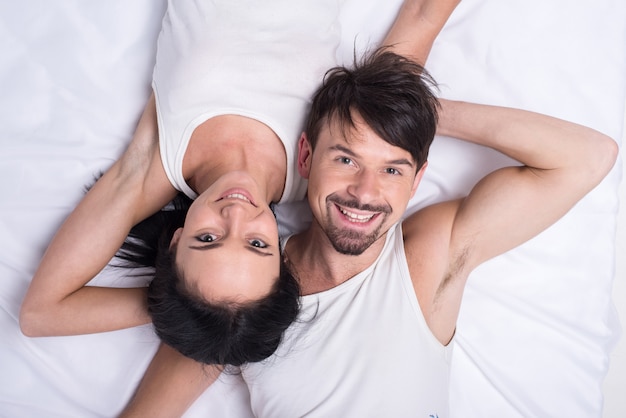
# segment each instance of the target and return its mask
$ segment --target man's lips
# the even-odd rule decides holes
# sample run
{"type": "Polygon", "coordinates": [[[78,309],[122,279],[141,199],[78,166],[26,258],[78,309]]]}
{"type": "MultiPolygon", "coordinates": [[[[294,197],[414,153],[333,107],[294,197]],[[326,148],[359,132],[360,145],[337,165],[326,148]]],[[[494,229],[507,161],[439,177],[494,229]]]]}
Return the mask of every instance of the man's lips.
{"type": "Polygon", "coordinates": [[[366,214],[362,213],[358,213],[350,209],[342,208],[341,206],[337,206],[339,212],[343,213],[346,218],[351,222],[363,223],[368,221],[373,218],[377,214],[373,213],[368,213],[366,214]]]}
{"type": "Polygon", "coordinates": [[[379,216],[380,212],[365,211],[349,208],[335,203],[333,204],[337,211],[340,219],[344,224],[353,227],[366,227],[372,225],[379,216]]]}

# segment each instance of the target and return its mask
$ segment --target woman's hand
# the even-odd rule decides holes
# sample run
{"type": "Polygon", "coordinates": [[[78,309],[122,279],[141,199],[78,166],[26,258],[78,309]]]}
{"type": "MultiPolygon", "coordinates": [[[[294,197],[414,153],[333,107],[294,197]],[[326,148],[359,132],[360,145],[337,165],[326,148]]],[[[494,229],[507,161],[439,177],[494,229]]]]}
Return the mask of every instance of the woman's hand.
{"type": "Polygon", "coordinates": [[[147,311],[145,288],[110,288],[85,285],[104,268],[119,249],[133,225],[160,209],[174,197],[175,191],[169,182],[162,167],[159,154],[154,99],[150,98],[131,143],[123,155],[96,183],[62,225],[46,251],[34,276],[22,305],[20,315],[20,326],[24,334],[30,336],[72,335],[107,331],[139,325],[150,321],[147,311]]]}

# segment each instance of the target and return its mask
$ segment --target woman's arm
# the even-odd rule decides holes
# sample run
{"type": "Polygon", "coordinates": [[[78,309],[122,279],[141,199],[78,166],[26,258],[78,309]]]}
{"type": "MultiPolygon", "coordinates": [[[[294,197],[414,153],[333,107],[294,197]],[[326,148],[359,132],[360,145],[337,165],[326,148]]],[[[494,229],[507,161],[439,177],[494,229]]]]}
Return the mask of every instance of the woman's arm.
{"type": "Polygon", "coordinates": [[[146,306],[145,288],[113,288],[84,286],[105,267],[123,243],[133,225],[160,209],[174,197],[175,191],[166,178],[160,159],[154,97],[147,104],[131,143],[123,155],[96,183],[65,221],[48,247],[34,276],[23,303],[20,314],[20,325],[23,333],[29,336],[71,335],[106,331],[129,327],[149,322],[146,306]]]}
{"type": "Polygon", "coordinates": [[[181,355],[181,354],[162,343],[146,372],[134,397],[119,418],[146,417],[154,418],[182,416],[195,400],[217,379],[222,371],[216,366],[204,365],[181,355]]]}
{"type": "Polygon", "coordinates": [[[424,65],[432,47],[433,43],[453,11],[461,0],[405,0],[402,5],[397,17],[389,32],[385,38],[382,45],[391,45],[395,53],[402,55],[424,65]]]}

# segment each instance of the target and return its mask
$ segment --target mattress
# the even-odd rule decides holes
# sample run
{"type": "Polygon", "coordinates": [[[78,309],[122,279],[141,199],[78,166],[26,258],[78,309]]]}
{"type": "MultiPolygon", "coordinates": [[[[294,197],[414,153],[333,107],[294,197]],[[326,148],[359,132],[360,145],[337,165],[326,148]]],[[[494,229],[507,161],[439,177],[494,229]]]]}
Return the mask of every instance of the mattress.
{"type": "MultiPolygon", "coordinates": [[[[111,417],[119,413],[130,398],[159,343],[150,325],[107,333],[68,337],[26,338],[17,325],[20,303],[49,240],[97,174],[108,168],[127,146],[149,93],[157,34],[166,5],[164,0],[107,1],[99,2],[25,0],[0,4],[0,240],[0,417],[111,417]]],[[[604,380],[609,368],[609,359],[621,333],[612,290],[615,278],[617,216],[622,169],[620,161],[606,179],[552,227],[525,244],[480,266],[470,277],[459,317],[452,366],[451,413],[452,417],[602,417],[604,380]]],[[[441,86],[438,94],[445,98],[524,108],[587,125],[622,142],[626,88],[626,3],[620,0],[573,2],[565,0],[462,0],[437,39],[426,66],[441,86]]],[[[431,150],[428,170],[408,210],[465,194],[481,176],[511,161],[495,152],[451,138],[437,137],[431,150]]],[[[354,53],[371,47],[381,40],[397,12],[400,1],[344,0],[341,11],[342,43],[338,58],[349,63],[354,53]]],[[[245,388],[237,376],[226,376],[204,393],[185,416],[250,417],[245,388]]],[[[92,282],[112,286],[134,286],[138,279],[107,269],[92,282]]],[[[294,230],[306,224],[287,208],[284,223],[294,230]]]]}

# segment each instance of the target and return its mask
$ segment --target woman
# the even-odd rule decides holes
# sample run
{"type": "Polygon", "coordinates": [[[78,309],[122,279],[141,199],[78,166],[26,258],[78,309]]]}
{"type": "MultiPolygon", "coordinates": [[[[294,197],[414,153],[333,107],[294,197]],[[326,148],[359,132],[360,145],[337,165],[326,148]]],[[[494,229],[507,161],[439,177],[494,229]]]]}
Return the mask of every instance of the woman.
{"type": "MultiPolygon", "coordinates": [[[[298,285],[282,266],[277,228],[269,203],[302,199],[305,188],[295,170],[296,146],[308,102],[325,70],[335,65],[335,49],[339,42],[338,6],[335,1],[292,2],[284,0],[259,8],[254,1],[222,2],[170,2],[158,43],[152,95],[141,118],[130,146],[117,162],[102,176],[60,228],[45,254],[25,298],[20,315],[21,330],[28,336],[68,335],[107,331],[153,322],[160,339],[186,356],[206,364],[237,365],[266,358],[275,350],[283,333],[298,312],[298,285]],[[154,250],[148,242],[148,264],[155,266],[154,279],[148,288],[109,288],[85,286],[115,255],[133,227],[157,212],[157,218],[178,213],[160,210],[181,192],[193,200],[182,226],[174,221],[158,238],[160,247],[154,250]]],[[[411,39],[395,46],[397,51],[424,61],[431,44],[457,1],[432,11],[428,1],[406,1],[386,41],[393,44],[399,39],[411,39]]],[[[144,245],[130,239],[121,258],[144,261],[144,245]]]]}

